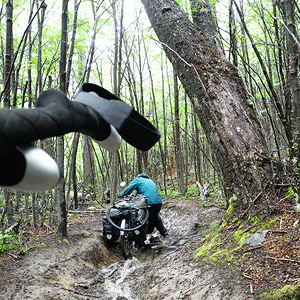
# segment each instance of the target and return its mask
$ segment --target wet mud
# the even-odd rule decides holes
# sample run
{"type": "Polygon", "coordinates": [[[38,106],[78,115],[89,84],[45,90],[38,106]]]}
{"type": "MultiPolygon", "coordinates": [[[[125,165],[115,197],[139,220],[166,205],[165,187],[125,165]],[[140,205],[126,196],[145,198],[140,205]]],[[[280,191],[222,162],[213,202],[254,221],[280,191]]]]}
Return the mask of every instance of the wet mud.
{"type": "Polygon", "coordinates": [[[201,264],[193,259],[197,242],[205,235],[205,231],[213,220],[219,218],[222,213],[221,209],[216,207],[201,208],[196,201],[189,200],[167,199],[161,214],[171,237],[163,240],[156,231],[151,237],[150,242],[145,250],[132,249],[132,258],[123,260],[120,245],[108,248],[102,240],[102,216],[100,212],[96,216],[81,218],[81,222],[71,221],[69,228],[70,237],[69,241],[59,241],[54,234],[47,236],[39,245],[19,259],[2,267],[0,282],[0,300],[22,300],[26,299],[43,300],[96,299],[119,300],[155,300],[190,299],[194,300],[205,299],[253,299],[243,284],[239,282],[227,271],[217,266],[201,264]]]}

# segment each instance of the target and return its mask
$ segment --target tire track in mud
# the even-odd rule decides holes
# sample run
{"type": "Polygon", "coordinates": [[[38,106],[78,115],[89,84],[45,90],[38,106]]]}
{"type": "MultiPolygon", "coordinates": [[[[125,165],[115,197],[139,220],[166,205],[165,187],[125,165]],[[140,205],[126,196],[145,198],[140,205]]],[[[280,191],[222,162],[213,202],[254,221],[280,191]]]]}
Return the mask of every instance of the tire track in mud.
{"type": "Polygon", "coordinates": [[[166,226],[170,234],[170,238],[166,240],[159,240],[157,234],[152,235],[157,242],[144,252],[133,250],[133,257],[125,261],[122,257],[120,246],[108,249],[102,239],[102,224],[100,215],[93,219],[87,218],[80,224],[71,222],[69,230],[71,239],[69,243],[59,242],[55,236],[48,237],[44,242],[47,247],[26,254],[22,260],[10,269],[6,269],[4,278],[7,284],[0,285],[0,300],[22,300],[26,299],[43,300],[95,299],[116,300],[157,300],[190,299],[194,300],[209,299],[252,299],[236,282],[232,284],[225,279],[225,271],[199,264],[193,261],[193,251],[190,245],[197,242],[203,237],[205,229],[213,219],[220,216],[221,211],[217,208],[200,208],[198,202],[189,200],[167,199],[161,213],[166,226]]]}
{"type": "Polygon", "coordinates": [[[180,200],[169,199],[165,207],[162,211],[162,216],[170,235],[170,239],[164,240],[156,245],[153,250],[147,250],[143,257],[140,252],[129,262],[125,264],[132,264],[131,268],[124,267],[119,273],[123,273],[125,268],[126,277],[125,275],[121,281],[119,275],[115,273],[115,279],[111,279],[119,289],[118,293],[111,294],[111,300],[166,300],[189,299],[194,300],[211,299],[215,300],[222,299],[234,300],[253,299],[241,285],[232,278],[228,278],[229,274],[224,270],[207,265],[201,265],[193,260],[194,256],[194,251],[192,245],[201,239],[204,235],[209,223],[215,220],[219,220],[222,213],[220,209],[214,207],[206,208],[200,208],[198,202],[187,200],[178,201],[180,200]]]}

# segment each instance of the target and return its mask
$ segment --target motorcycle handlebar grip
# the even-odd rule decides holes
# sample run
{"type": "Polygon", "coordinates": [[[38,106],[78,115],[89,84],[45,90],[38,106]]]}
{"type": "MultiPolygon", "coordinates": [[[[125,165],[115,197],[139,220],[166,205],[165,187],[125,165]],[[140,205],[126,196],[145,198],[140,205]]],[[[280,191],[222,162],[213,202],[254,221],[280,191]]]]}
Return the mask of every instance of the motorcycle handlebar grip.
{"type": "Polygon", "coordinates": [[[37,100],[35,109],[0,109],[0,147],[24,145],[36,140],[56,136],[63,135],[67,133],[77,131],[90,136],[99,142],[108,140],[102,144],[110,151],[116,151],[120,143],[120,139],[117,134],[117,131],[124,140],[136,148],[143,151],[149,150],[160,138],[160,132],[146,119],[130,106],[106,90],[94,84],[84,83],[75,95],[75,101],[70,101],[64,93],[54,89],[50,89],[41,93],[37,100]]]}
{"type": "Polygon", "coordinates": [[[0,159],[1,169],[7,170],[4,172],[0,172],[0,185],[6,188],[23,191],[42,191],[51,189],[56,185],[60,178],[60,171],[56,162],[44,151],[42,149],[31,146],[24,146],[20,147],[10,147],[0,151],[0,159]]]}

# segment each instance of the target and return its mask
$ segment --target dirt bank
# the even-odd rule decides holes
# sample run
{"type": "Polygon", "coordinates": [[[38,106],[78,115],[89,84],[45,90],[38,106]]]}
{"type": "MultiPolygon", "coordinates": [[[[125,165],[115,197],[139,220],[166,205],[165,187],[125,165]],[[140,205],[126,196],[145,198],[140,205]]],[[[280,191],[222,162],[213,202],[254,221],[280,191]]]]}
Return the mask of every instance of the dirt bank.
{"type": "Polygon", "coordinates": [[[238,276],[232,270],[221,268],[217,264],[213,265],[204,264],[193,260],[194,251],[197,247],[197,242],[205,235],[210,223],[219,219],[223,212],[220,208],[214,207],[200,208],[198,202],[192,200],[168,199],[162,213],[170,234],[170,239],[161,241],[156,236],[156,242],[143,252],[133,250],[133,257],[125,261],[122,257],[119,246],[108,249],[102,241],[102,221],[103,211],[94,214],[88,213],[84,216],[71,220],[68,228],[70,236],[69,241],[58,241],[54,233],[35,241],[31,249],[22,256],[17,254],[7,255],[1,259],[0,299],[7,300],[11,299],[18,300],[30,299],[39,300],[95,299],[124,300],[144,300],[155,299],[160,300],[183,299],[254,299],[249,292],[249,285],[238,276]]]}

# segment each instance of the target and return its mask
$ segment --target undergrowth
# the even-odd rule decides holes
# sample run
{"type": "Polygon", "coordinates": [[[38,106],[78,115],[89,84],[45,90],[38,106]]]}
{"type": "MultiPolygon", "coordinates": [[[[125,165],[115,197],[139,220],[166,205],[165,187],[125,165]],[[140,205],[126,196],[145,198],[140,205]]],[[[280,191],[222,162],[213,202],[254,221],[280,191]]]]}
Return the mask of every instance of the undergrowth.
{"type": "Polygon", "coordinates": [[[255,295],[260,299],[267,300],[300,299],[300,281],[299,277],[300,261],[298,258],[300,255],[300,238],[299,213],[295,208],[295,202],[289,197],[284,197],[279,201],[275,202],[274,208],[270,214],[255,215],[249,210],[242,209],[237,212],[234,198],[230,199],[228,208],[219,222],[214,221],[209,226],[209,231],[205,237],[198,243],[198,247],[194,253],[194,259],[197,260],[220,265],[225,266],[233,271],[236,276],[241,277],[255,291],[255,295]],[[250,245],[246,239],[259,230],[264,230],[266,233],[264,240],[256,245],[250,245]]]}
{"type": "Polygon", "coordinates": [[[0,234],[0,253],[2,253],[6,251],[18,249],[21,247],[21,242],[17,239],[17,235],[15,234],[10,233],[6,233],[4,234],[0,234]]]}

